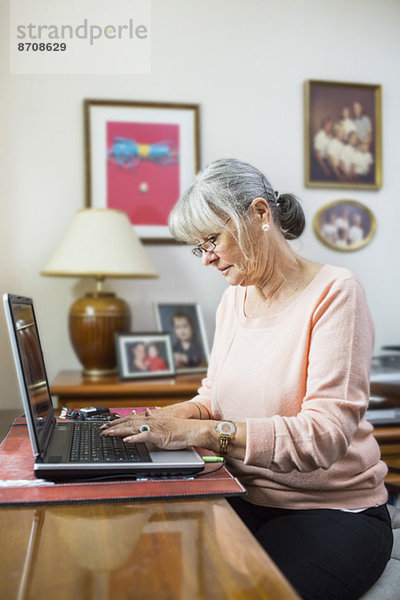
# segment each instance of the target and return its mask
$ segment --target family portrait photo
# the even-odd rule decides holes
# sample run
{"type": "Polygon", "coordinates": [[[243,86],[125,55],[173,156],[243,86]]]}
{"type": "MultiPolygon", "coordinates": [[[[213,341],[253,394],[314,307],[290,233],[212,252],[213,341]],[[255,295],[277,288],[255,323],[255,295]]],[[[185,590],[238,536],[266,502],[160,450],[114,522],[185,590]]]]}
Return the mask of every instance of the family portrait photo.
{"type": "Polygon", "coordinates": [[[376,229],[376,221],[371,211],[365,206],[358,202],[350,200],[335,201],[323,206],[316,214],[313,222],[314,230],[318,238],[326,245],[334,249],[344,251],[348,251],[360,249],[371,241],[376,229]]]}
{"type": "Polygon", "coordinates": [[[306,185],[318,187],[345,187],[367,189],[376,189],[382,186],[381,149],[381,87],[376,85],[353,84],[317,81],[307,81],[306,86],[306,185]]]}
{"type": "Polygon", "coordinates": [[[168,332],[171,336],[174,361],[177,373],[184,373],[204,371],[208,368],[209,353],[207,341],[201,313],[199,305],[195,304],[155,304],[157,324],[160,331],[168,332]]]}
{"type": "Polygon", "coordinates": [[[163,377],[171,376],[175,374],[174,362],[172,353],[171,340],[168,333],[129,333],[127,334],[116,334],[116,345],[119,375],[121,379],[125,379],[163,377]]]}

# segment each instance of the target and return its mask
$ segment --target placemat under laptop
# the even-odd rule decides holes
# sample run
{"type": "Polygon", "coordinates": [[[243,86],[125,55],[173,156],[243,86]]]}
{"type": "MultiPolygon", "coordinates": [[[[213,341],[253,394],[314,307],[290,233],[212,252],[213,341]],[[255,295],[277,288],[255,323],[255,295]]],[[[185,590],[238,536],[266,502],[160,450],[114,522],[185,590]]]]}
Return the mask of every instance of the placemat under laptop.
{"type": "MultiPolygon", "coordinates": [[[[218,467],[218,463],[207,464],[201,477],[187,479],[187,478],[132,480],[80,482],[54,483],[36,479],[33,473],[34,460],[25,419],[19,417],[14,422],[0,448],[0,506],[11,505],[26,505],[60,503],[119,501],[194,497],[239,495],[246,492],[240,482],[224,467],[212,473],[218,467]]],[[[202,455],[213,454],[209,451],[201,450],[202,455]]]]}

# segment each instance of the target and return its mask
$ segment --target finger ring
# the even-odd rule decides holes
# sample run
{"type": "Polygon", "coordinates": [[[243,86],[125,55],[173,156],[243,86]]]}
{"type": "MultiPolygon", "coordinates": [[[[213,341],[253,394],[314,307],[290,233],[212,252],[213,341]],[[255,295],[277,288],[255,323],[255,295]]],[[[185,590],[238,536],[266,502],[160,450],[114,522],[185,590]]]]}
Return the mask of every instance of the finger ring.
{"type": "Polygon", "coordinates": [[[142,432],[150,431],[150,427],[147,425],[144,424],[139,427],[139,431],[142,432]]]}

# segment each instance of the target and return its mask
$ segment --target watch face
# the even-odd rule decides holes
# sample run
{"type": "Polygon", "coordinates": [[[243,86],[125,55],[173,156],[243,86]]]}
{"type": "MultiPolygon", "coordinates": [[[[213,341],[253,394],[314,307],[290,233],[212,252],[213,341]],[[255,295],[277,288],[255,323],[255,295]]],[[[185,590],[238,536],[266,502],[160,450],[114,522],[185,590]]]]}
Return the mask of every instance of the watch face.
{"type": "Polygon", "coordinates": [[[236,427],[233,422],[227,421],[222,421],[218,423],[217,428],[218,430],[221,434],[230,435],[234,434],[236,431],[236,427]]]}

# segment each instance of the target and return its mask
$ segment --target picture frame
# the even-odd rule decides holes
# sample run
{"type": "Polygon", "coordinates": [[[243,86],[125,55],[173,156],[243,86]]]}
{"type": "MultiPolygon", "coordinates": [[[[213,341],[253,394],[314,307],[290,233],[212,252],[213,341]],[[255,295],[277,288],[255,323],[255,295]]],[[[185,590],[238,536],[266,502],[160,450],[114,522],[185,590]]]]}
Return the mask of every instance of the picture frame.
{"type": "Polygon", "coordinates": [[[312,80],[307,80],[305,84],[305,182],[307,187],[342,188],[376,190],[382,186],[382,89],[380,85],[312,80]]]}
{"type": "Polygon", "coordinates": [[[175,370],[170,334],[166,332],[132,332],[130,333],[116,333],[115,338],[118,370],[120,379],[124,380],[129,379],[146,378],[167,377],[175,375],[175,370]]]}
{"type": "Polygon", "coordinates": [[[156,303],[155,308],[158,330],[170,333],[176,372],[178,374],[202,372],[207,370],[209,361],[209,350],[201,310],[199,304],[195,303],[156,303]]]}
{"type": "Polygon", "coordinates": [[[376,220],[371,210],[360,202],[348,199],[342,199],[333,201],[322,206],[316,213],[313,219],[313,228],[315,233],[320,241],[327,246],[335,250],[342,251],[351,251],[358,250],[365,246],[371,241],[375,234],[376,230],[376,220]]]}
{"type": "Polygon", "coordinates": [[[126,213],[143,243],[176,243],[169,232],[167,224],[169,213],[183,191],[189,187],[200,168],[200,109],[198,104],[85,99],[84,104],[84,124],[86,179],[86,207],[119,209],[126,213]]]}

